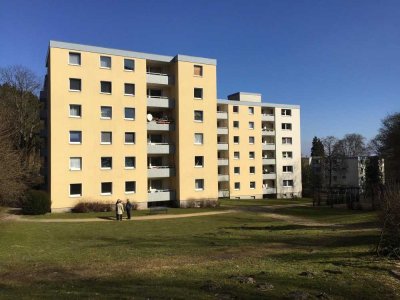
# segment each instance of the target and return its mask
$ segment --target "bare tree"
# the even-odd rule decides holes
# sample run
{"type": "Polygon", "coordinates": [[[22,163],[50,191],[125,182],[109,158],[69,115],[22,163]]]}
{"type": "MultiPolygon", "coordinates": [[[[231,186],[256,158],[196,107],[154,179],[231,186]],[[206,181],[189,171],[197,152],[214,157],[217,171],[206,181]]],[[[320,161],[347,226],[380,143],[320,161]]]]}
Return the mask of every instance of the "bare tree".
{"type": "Polygon", "coordinates": [[[337,150],[337,146],[338,140],[336,137],[332,136],[328,136],[322,139],[322,143],[324,147],[325,155],[325,170],[328,175],[328,187],[331,188],[332,186],[332,179],[334,171],[337,169],[337,154],[338,154],[337,150]]]}
{"type": "Polygon", "coordinates": [[[14,148],[20,151],[21,162],[28,175],[26,180],[31,180],[33,175],[38,173],[40,168],[39,153],[40,140],[39,136],[40,126],[40,120],[39,116],[40,108],[40,103],[37,94],[40,84],[39,78],[33,72],[26,68],[21,66],[13,66],[6,68],[0,69],[0,109],[7,118],[7,125],[10,132],[14,148]]]}
{"type": "Polygon", "coordinates": [[[365,143],[365,137],[359,134],[353,133],[351,134],[346,134],[341,140],[337,141],[336,145],[334,146],[336,147],[335,151],[339,154],[343,156],[348,157],[362,156],[367,154],[367,151],[365,143]]]}

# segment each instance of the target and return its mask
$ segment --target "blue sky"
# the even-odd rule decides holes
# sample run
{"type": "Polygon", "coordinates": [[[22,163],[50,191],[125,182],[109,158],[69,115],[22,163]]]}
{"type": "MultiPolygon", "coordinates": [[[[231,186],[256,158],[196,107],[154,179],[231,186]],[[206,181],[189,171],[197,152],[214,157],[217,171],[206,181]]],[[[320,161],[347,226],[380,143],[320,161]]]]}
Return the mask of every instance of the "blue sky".
{"type": "Polygon", "coordinates": [[[41,76],[45,73],[44,62],[49,39],[122,49],[169,55],[182,54],[215,58],[218,60],[218,97],[223,98],[236,91],[258,92],[263,94],[263,102],[301,104],[303,154],[308,154],[312,137],[332,135],[340,137],[347,133],[358,132],[369,138],[375,135],[380,125],[380,120],[388,114],[400,110],[400,1],[294,0],[257,1],[253,0],[239,1],[206,0],[190,1],[112,1],[98,0],[40,1],[0,0],[0,67],[16,64],[25,65],[41,76]]]}

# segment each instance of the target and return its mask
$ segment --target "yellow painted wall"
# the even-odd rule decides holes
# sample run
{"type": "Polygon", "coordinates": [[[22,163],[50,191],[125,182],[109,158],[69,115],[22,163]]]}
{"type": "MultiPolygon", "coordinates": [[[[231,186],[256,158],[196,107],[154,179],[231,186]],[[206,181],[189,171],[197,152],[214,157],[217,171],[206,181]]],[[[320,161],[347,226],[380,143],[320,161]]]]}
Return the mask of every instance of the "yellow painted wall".
{"type": "Polygon", "coordinates": [[[216,66],[202,64],[203,68],[203,77],[194,76],[194,63],[181,61],[175,62],[176,90],[177,140],[177,156],[178,182],[177,196],[180,201],[184,201],[198,199],[216,199],[218,195],[217,162],[217,149],[216,100],[217,96],[216,89],[216,66]],[[195,155],[204,156],[204,168],[194,168],[194,159],[195,155]],[[204,119],[203,123],[198,123],[194,121],[194,110],[203,110],[204,119]],[[194,145],[194,133],[203,133],[204,137],[204,145],[194,145]],[[194,87],[203,88],[203,100],[194,99],[193,91],[194,87]],[[195,191],[195,179],[204,179],[204,191],[195,191]]]}
{"type": "Polygon", "coordinates": [[[81,52],[81,66],[73,66],[68,64],[69,50],[57,48],[50,48],[50,75],[51,89],[50,100],[52,104],[50,113],[51,131],[51,197],[53,210],[70,208],[80,201],[96,201],[115,202],[116,198],[129,199],[139,202],[147,201],[147,171],[146,162],[147,158],[146,127],[146,63],[144,59],[135,59],[135,72],[124,71],[123,66],[124,57],[112,56],[112,69],[100,69],[100,53],[81,52]],[[82,130],[82,145],[69,145],[69,134],[70,130],[82,130]],[[69,197],[69,183],[82,183],[82,197],[76,198],[69,197]],[[78,119],[69,117],[69,104],[82,104],[82,118],[78,119]],[[69,171],[69,157],[82,157],[82,171],[69,171]],[[100,156],[113,156],[113,170],[104,170],[100,169],[100,156]],[[82,82],[82,92],[69,92],[69,78],[80,78],[82,82]],[[100,131],[113,131],[112,145],[100,145],[100,131]],[[100,109],[101,105],[112,106],[112,120],[100,120],[100,109]],[[100,80],[112,81],[112,95],[100,94],[100,80]],[[124,156],[136,156],[136,170],[124,170],[124,156]],[[136,111],[136,121],[124,121],[124,107],[134,107],[136,111]],[[109,196],[101,196],[101,182],[113,182],[113,194],[109,196]],[[124,145],[124,132],[136,132],[136,145],[124,145]],[[136,181],[136,194],[125,195],[125,181],[136,181]],[[124,83],[135,83],[135,96],[124,96],[124,83]]]}
{"type": "Polygon", "coordinates": [[[254,106],[254,114],[250,115],[248,110],[249,106],[245,105],[239,105],[239,113],[233,113],[234,100],[228,107],[229,148],[229,162],[230,196],[232,198],[241,196],[245,197],[250,195],[258,197],[262,196],[262,138],[261,115],[261,107],[257,106],[254,106]],[[255,136],[255,144],[249,144],[249,136],[255,136]],[[240,151],[240,159],[234,159],[234,151],[240,151]],[[240,190],[234,190],[234,182],[240,182],[240,190]],[[255,154],[255,159],[249,159],[249,152],[254,150],[255,154]],[[256,184],[256,189],[250,189],[250,182],[255,180],[256,184]],[[240,175],[234,174],[234,167],[240,167],[240,175]],[[239,136],[239,144],[233,144],[234,136],[239,136]],[[250,166],[255,166],[255,174],[250,174],[249,169],[250,166]],[[233,127],[233,121],[239,121],[239,129],[233,127]],[[254,122],[254,130],[249,129],[249,123],[250,121],[254,122]]]}

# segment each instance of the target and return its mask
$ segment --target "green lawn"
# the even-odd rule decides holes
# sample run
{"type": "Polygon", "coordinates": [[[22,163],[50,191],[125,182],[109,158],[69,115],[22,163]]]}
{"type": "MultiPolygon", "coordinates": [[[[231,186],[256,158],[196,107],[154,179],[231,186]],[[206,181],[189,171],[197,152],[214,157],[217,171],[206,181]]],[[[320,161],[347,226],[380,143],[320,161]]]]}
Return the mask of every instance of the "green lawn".
{"type": "MultiPolygon", "coordinates": [[[[372,252],[378,236],[375,226],[375,214],[370,212],[356,212],[326,208],[278,208],[279,213],[326,222],[343,223],[343,227],[308,227],[267,218],[263,213],[244,210],[240,212],[211,216],[177,219],[125,222],[65,223],[0,222],[0,299],[68,299],[72,298],[107,299],[240,299],[285,299],[292,293],[308,293],[312,299],[325,299],[321,293],[325,293],[331,299],[400,299],[400,281],[389,274],[389,270],[394,268],[392,262],[375,257],[372,252]]],[[[231,207],[235,204],[224,200],[222,207],[231,207]]],[[[249,206],[257,205],[249,201],[249,206]]]]}

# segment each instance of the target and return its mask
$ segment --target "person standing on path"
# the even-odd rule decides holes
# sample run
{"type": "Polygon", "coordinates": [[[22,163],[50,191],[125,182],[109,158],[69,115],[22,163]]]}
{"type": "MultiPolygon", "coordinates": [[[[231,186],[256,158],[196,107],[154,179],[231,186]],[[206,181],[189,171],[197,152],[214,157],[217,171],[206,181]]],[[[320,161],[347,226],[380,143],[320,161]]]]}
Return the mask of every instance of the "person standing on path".
{"type": "Polygon", "coordinates": [[[121,200],[119,200],[117,204],[117,220],[122,221],[122,216],[124,211],[124,207],[121,200]]]}
{"type": "Polygon", "coordinates": [[[116,203],[115,204],[115,210],[116,220],[118,220],[118,204],[120,200],[121,199],[117,199],[116,203]]]}
{"type": "Polygon", "coordinates": [[[132,205],[129,200],[128,198],[126,201],[125,210],[126,208],[127,218],[129,220],[131,219],[131,215],[132,205]]]}

